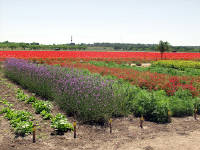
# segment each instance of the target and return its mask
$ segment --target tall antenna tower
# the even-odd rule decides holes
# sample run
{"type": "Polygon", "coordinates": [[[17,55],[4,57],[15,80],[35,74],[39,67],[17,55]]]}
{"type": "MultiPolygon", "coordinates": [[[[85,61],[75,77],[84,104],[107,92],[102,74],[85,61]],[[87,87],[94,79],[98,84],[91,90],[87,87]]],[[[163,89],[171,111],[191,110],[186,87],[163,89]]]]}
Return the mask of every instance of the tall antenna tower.
{"type": "Polygon", "coordinates": [[[73,43],[72,36],[71,34],[71,41],[70,45],[75,45],[75,43],[73,43]]]}

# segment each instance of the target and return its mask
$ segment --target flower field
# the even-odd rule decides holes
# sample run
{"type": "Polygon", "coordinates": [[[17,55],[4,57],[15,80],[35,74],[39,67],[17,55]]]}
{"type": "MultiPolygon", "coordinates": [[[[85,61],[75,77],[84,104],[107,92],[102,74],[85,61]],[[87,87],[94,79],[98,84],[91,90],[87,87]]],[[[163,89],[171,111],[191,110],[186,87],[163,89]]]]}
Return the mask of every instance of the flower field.
{"type": "Polygon", "coordinates": [[[107,123],[110,117],[125,116],[132,113],[136,116],[143,116],[147,120],[162,123],[169,122],[168,117],[168,112],[171,111],[172,116],[185,116],[193,114],[194,108],[200,112],[200,61],[200,53],[164,53],[165,60],[160,60],[160,53],[144,52],[93,52],[67,51],[63,52],[47,51],[31,51],[27,52],[23,51],[2,51],[0,56],[4,61],[4,73],[6,77],[14,81],[33,92],[41,96],[54,101],[68,114],[74,116],[79,120],[85,122],[107,123]],[[149,62],[153,65],[145,68],[129,65],[134,62],[149,62]]]}
{"type": "MultiPolygon", "coordinates": [[[[34,58],[76,58],[89,59],[94,58],[109,59],[136,60],[149,60],[147,61],[155,60],[159,60],[160,58],[160,53],[156,52],[105,52],[81,51],[0,51],[0,57],[1,59],[10,58],[10,57],[27,59],[34,58]]],[[[200,58],[200,53],[165,53],[164,56],[165,59],[175,59],[194,60],[199,60],[200,58]]]]}

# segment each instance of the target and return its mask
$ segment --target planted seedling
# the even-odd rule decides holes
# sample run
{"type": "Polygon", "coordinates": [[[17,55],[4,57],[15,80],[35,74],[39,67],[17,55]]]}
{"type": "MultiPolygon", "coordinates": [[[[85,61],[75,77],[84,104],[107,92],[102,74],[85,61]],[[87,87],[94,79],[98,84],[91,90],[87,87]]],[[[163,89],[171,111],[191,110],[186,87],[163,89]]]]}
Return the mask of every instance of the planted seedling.
{"type": "Polygon", "coordinates": [[[62,115],[63,114],[58,113],[56,116],[51,119],[51,127],[55,129],[55,131],[59,132],[57,133],[61,132],[65,132],[69,130],[74,130],[73,125],[69,122],[68,122],[67,118],[62,115]]]}

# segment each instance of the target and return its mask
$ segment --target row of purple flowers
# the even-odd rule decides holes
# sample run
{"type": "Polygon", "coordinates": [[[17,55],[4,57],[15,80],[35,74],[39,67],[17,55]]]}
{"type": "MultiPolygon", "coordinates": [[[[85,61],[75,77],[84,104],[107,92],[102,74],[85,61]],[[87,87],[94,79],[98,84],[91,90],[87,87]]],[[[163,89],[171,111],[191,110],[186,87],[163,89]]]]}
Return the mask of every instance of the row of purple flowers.
{"type": "Polygon", "coordinates": [[[76,117],[84,122],[96,122],[103,123],[107,121],[112,115],[124,115],[128,113],[127,104],[128,99],[124,98],[124,94],[126,94],[126,90],[120,89],[118,83],[113,80],[106,79],[96,74],[91,74],[87,71],[74,69],[70,68],[64,68],[57,66],[51,66],[32,63],[26,60],[11,58],[6,60],[5,65],[5,72],[6,76],[18,83],[22,86],[37,94],[50,100],[56,101],[59,106],[66,111],[67,114],[72,115],[76,117]]]}

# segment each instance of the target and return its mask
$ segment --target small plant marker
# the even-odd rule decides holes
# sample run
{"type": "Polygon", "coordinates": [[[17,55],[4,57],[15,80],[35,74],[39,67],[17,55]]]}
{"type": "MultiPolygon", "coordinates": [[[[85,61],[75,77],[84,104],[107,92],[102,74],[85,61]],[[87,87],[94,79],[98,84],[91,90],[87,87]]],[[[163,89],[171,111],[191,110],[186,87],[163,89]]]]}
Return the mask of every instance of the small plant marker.
{"type": "Polygon", "coordinates": [[[168,110],[168,122],[171,122],[171,115],[172,115],[170,110],[168,110]]]}
{"type": "Polygon", "coordinates": [[[197,120],[197,109],[195,107],[194,112],[194,119],[197,120]]]}
{"type": "Polygon", "coordinates": [[[74,138],[76,138],[76,125],[77,125],[76,121],[73,122],[74,132],[74,138]]]}
{"type": "Polygon", "coordinates": [[[109,120],[110,133],[111,135],[112,131],[112,119],[109,120]]]}
{"type": "Polygon", "coordinates": [[[143,114],[140,118],[140,127],[143,128],[143,123],[144,121],[143,114]]]}
{"type": "Polygon", "coordinates": [[[33,130],[33,143],[37,142],[36,141],[36,137],[35,139],[36,135],[35,137],[36,131],[36,125],[34,123],[33,127],[32,132],[33,130]]]}

